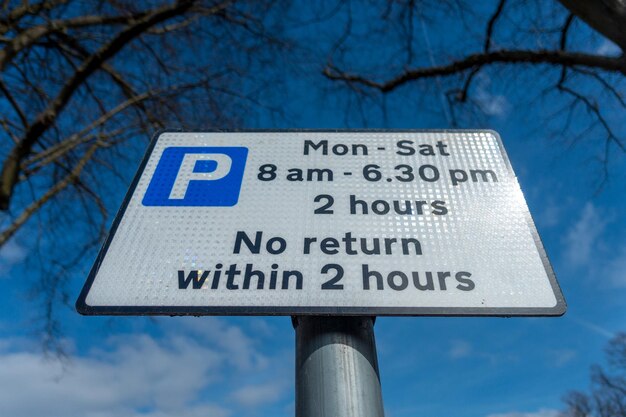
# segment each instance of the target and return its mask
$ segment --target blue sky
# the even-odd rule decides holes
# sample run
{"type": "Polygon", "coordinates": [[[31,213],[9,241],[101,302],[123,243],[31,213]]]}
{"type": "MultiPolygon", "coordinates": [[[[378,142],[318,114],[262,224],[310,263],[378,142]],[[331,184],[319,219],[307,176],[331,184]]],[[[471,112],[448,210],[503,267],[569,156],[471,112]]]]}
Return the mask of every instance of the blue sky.
{"type": "MultiPolygon", "coordinates": [[[[501,135],[568,304],[568,312],[562,318],[380,318],[375,325],[386,416],[393,417],[414,416],[554,417],[562,405],[561,396],[570,389],[587,389],[590,364],[603,362],[602,348],[614,333],[625,330],[626,316],[626,159],[616,151],[610,165],[610,180],[599,190],[600,167],[592,158],[599,150],[597,135],[590,134],[573,147],[567,146],[567,136],[559,135],[545,116],[560,103],[557,98],[535,102],[528,98],[523,80],[532,79],[539,85],[544,82],[540,71],[519,73],[519,84],[512,84],[501,66],[483,75],[476,90],[483,116],[466,120],[461,127],[495,129],[501,135]]],[[[69,307],[60,310],[64,333],[62,341],[70,355],[65,361],[41,356],[41,335],[33,333],[42,307],[28,296],[32,286],[29,248],[35,238],[28,228],[0,252],[0,414],[10,416],[267,416],[294,415],[294,334],[289,317],[205,317],[201,318],[81,317],[71,308],[96,253],[92,250],[81,269],[69,282],[69,307]]],[[[436,86],[430,85],[428,98],[416,102],[416,88],[405,88],[385,98],[362,101],[363,113],[354,104],[347,109],[349,94],[323,79],[314,65],[305,71],[292,73],[281,93],[268,99],[281,101],[287,117],[283,118],[261,111],[248,127],[293,128],[440,128],[449,126],[436,86]]],[[[602,42],[591,45],[604,53],[613,53],[612,44],[602,42]]],[[[610,108],[611,117],[618,118],[624,113],[610,108]]]]}

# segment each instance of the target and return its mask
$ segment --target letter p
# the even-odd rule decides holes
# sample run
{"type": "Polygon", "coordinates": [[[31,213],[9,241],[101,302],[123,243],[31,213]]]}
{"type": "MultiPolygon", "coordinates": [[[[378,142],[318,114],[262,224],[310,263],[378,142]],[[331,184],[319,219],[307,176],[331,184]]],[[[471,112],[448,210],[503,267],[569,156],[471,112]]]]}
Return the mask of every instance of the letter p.
{"type": "Polygon", "coordinates": [[[232,160],[228,155],[222,154],[216,154],[199,153],[195,154],[185,154],[179,169],[168,199],[184,199],[191,181],[215,181],[225,177],[229,172],[232,164],[232,160]]]}
{"type": "Polygon", "coordinates": [[[246,147],[169,147],[164,149],[148,186],[142,202],[143,206],[233,206],[237,204],[242,184],[248,151],[246,147]]]}

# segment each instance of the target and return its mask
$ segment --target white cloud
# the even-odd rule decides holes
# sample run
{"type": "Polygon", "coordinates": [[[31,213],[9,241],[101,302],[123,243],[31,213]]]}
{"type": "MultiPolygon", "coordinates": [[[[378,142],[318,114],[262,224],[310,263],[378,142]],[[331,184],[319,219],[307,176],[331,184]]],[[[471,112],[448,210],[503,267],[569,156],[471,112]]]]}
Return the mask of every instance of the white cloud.
{"type": "Polygon", "coordinates": [[[506,114],[508,110],[509,106],[508,101],[505,96],[501,95],[494,95],[484,91],[482,92],[477,92],[476,98],[480,105],[482,111],[488,115],[493,116],[502,116],[506,114]]]}
{"type": "Polygon", "coordinates": [[[510,105],[506,97],[502,95],[493,94],[490,90],[491,80],[487,75],[481,73],[477,77],[474,95],[474,99],[482,111],[489,116],[504,116],[509,112],[510,105]]]}
{"type": "Polygon", "coordinates": [[[556,350],[548,351],[549,358],[553,365],[557,367],[561,367],[569,363],[576,358],[577,354],[576,350],[568,349],[560,349],[556,350]]]}
{"type": "Polygon", "coordinates": [[[279,382],[264,384],[245,386],[235,391],[231,396],[234,401],[247,407],[255,407],[264,404],[277,402],[282,397],[286,390],[284,383],[279,382]]]}
{"type": "MultiPolygon", "coordinates": [[[[96,416],[133,414],[136,409],[157,409],[161,415],[181,415],[196,398],[199,391],[214,379],[214,373],[220,365],[220,354],[196,343],[192,339],[174,338],[160,343],[145,334],[111,339],[110,350],[98,349],[85,356],[76,356],[68,366],[53,360],[44,360],[37,351],[3,352],[0,357],[0,414],[14,416],[96,416]]],[[[215,408],[210,404],[199,404],[199,406],[215,408]]],[[[226,410],[222,410],[223,417],[228,414],[226,410]]]]}
{"type": "Polygon", "coordinates": [[[596,207],[591,203],[587,203],[584,207],[577,222],[571,227],[563,239],[565,260],[571,265],[577,267],[587,267],[587,273],[592,276],[605,288],[626,288],[626,244],[621,243],[614,245],[602,238],[610,223],[614,220],[614,216],[609,215],[604,211],[596,207]]]}
{"type": "Polygon", "coordinates": [[[8,272],[10,272],[11,268],[15,265],[22,262],[26,258],[27,254],[27,249],[19,244],[15,239],[11,239],[0,248],[0,278],[5,277],[8,272]]]}
{"type": "Polygon", "coordinates": [[[190,333],[200,338],[204,341],[219,348],[230,352],[227,361],[239,370],[246,370],[250,371],[267,369],[268,361],[266,357],[259,352],[254,340],[245,334],[239,327],[231,325],[225,321],[214,317],[175,317],[164,320],[160,320],[169,331],[176,333],[190,333]]]}
{"type": "Polygon", "coordinates": [[[590,261],[598,239],[604,231],[609,221],[593,204],[589,202],[584,207],[579,219],[568,232],[565,238],[565,255],[567,260],[572,264],[578,266],[585,265],[590,261]]]}
{"type": "Polygon", "coordinates": [[[470,358],[483,361],[487,361],[491,366],[498,366],[504,363],[518,362],[519,358],[517,355],[510,352],[489,352],[476,349],[470,342],[461,339],[451,340],[450,348],[447,353],[448,357],[455,360],[458,359],[470,358]]]}
{"type": "MultiPolygon", "coordinates": [[[[171,413],[160,410],[149,412],[142,412],[129,414],[125,414],[125,417],[227,417],[233,414],[229,411],[214,405],[193,405],[175,413],[171,413]]],[[[98,414],[97,417],[119,417],[119,414],[107,413],[105,414],[98,414]]]]}
{"type": "Polygon", "coordinates": [[[249,321],[251,330],[256,334],[263,337],[272,337],[275,333],[275,329],[263,319],[258,317],[250,318],[249,321]]]}
{"type": "Polygon", "coordinates": [[[623,288],[626,287],[626,244],[623,245],[615,251],[616,255],[606,263],[604,274],[606,281],[613,287],[623,288]]]}
{"type": "Polygon", "coordinates": [[[537,220],[541,227],[549,228],[557,226],[560,222],[563,214],[566,208],[562,204],[557,204],[555,200],[549,196],[545,197],[546,202],[542,209],[539,213],[537,220]]]}
{"type": "Polygon", "coordinates": [[[472,352],[472,348],[469,342],[462,340],[454,340],[450,349],[448,353],[449,357],[453,359],[458,359],[470,356],[472,352]]]}
{"type": "Polygon", "coordinates": [[[600,46],[596,49],[596,53],[599,55],[608,56],[617,56],[621,54],[621,49],[614,43],[607,39],[604,39],[600,46]]]}
{"type": "Polygon", "coordinates": [[[542,409],[532,412],[515,412],[517,411],[512,412],[491,414],[486,417],[556,417],[561,413],[557,410],[551,409],[542,409]]]}
{"type": "Polygon", "coordinates": [[[213,318],[204,318],[195,321],[190,319],[168,320],[164,334],[159,337],[143,334],[134,334],[112,337],[102,346],[72,357],[69,363],[43,359],[39,350],[30,348],[21,340],[0,339],[0,415],[16,417],[29,416],[98,417],[121,416],[141,417],[198,416],[225,417],[236,414],[245,415],[243,411],[252,406],[274,404],[283,398],[287,388],[276,381],[276,373],[284,374],[282,356],[268,357],[254,351],[255,342],[240,329],[224,320],[213,318]],[[259,381],[273,381],[262,386],[259,381]],[[254,385],[249,379],[254,376],[254,385]]]}
{"type": "Polygon", "coordinates": [[[568,318],[572,320],[578,324],[596,333],[609,339],[613,338],[616,334],[608,330],[603,327],[591,322],[576,317],[568,313],[568,318]]]}

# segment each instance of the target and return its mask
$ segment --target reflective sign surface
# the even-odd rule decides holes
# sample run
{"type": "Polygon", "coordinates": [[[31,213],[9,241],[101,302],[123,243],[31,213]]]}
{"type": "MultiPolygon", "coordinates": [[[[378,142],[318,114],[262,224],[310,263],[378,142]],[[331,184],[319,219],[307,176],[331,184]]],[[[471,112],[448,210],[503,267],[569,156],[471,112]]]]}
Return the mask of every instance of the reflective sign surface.
{"type": "Polygon", "coordinates": [[[263,131],[259,132],[165,132],[155,137],[76,306],[83,314],[285,314],[442,315],[561,315],[566,310],[564,301],[499,137],[492,131],[263,131]]]}

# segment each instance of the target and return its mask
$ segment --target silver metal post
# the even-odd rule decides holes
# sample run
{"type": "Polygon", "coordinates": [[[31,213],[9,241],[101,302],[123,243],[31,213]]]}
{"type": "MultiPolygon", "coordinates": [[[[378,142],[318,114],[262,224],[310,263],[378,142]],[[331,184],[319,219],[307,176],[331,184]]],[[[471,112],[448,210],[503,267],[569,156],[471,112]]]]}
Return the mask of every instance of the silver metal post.
{"type": "Polygon", "coordinates": [[[296,335],[296,417],[384,417],[378,365],[373,327],[374,317],[332,317],[300,316],[293,318],[296,335]]]}

